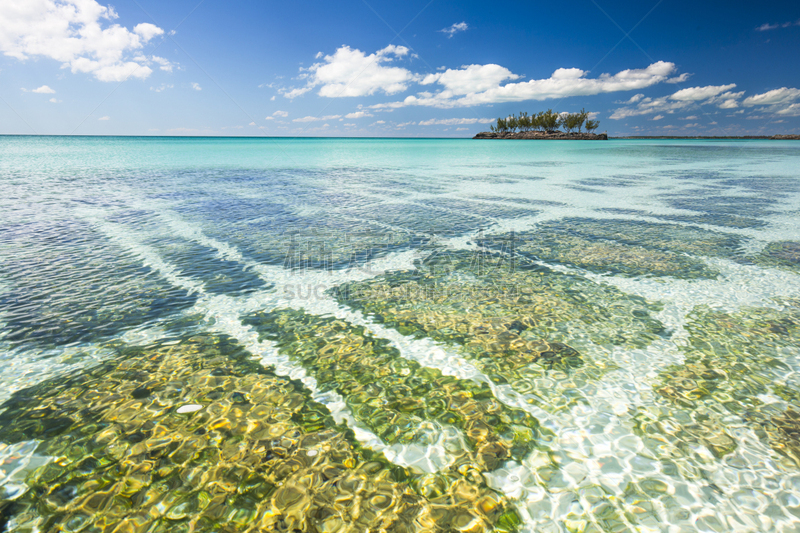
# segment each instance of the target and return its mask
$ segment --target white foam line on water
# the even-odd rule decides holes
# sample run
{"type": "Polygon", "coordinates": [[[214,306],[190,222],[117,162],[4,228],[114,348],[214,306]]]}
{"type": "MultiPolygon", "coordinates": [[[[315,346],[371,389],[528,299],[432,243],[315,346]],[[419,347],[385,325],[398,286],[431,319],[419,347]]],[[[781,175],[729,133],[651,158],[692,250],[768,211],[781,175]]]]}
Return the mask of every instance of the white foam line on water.
{"type": "Polygon", "coordinates": [[[0,482],[0,501],[13,501],[29,490],[25,482],[29,474],[52,461],[54,457],[40,455],[35,452],[41,441],[35,440],[16,442],[11,445],[0,442],[0,482]]]}
{"type": "Polygon", "coordinates": [[[723,259],[713,258],[703,258],[709,266],[721,272],[721,278],[714,280],[684,280],[672,278],[626,278],[618,276],[602,276],[590,273],[582,273],[585,277],[612,285],[625,292],[635,294],[653,301],[667,301],[687,314],[696,306],[703,305],[728,311],[735,311],[743,307],[756,306],[766,306],[773,307],[777,304],[771,299],[778,297],[800,297],[800,276],[791,272],[773,268],[744,265],[723,259]]]}

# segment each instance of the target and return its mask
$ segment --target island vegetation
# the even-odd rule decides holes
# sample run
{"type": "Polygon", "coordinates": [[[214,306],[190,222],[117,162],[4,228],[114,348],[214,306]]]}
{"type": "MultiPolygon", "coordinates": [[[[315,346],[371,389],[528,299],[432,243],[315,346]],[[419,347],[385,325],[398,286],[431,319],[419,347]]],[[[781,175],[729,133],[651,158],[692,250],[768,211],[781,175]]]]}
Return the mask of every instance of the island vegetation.
{"type": "Polygon", "coordinates": [[[589,119],[589,113],[584,109],[576,113],[557,113],[550,109],[531,115],[526,112],[520,112],[518,116],[512,115],[504,119],[499,117],[496,124],[490,127],[491,131],[497,133],[513,133],[517,131],[524,132],[531,131],[556,132],[562,129],[568,134],[576,130],[579,134],[584,127],[587,133],[591,133],[599,127],[599,121],[589,119]]]}
{"type": "Polygon", "coordinates": [[[550,109],[530,115],[526,112],[521,112],[517,115],[511,115],[505,118],[498,118],[495,125],[490,126],[490,132],[483,132],[476,135],[476,139],[578,139],[582,140],[599,139],[607,139],[607,135],[593,133],[599,126],[599,121],[588,118],[590,114],[583,109],[576,113],[558,113],[550,109]]]}

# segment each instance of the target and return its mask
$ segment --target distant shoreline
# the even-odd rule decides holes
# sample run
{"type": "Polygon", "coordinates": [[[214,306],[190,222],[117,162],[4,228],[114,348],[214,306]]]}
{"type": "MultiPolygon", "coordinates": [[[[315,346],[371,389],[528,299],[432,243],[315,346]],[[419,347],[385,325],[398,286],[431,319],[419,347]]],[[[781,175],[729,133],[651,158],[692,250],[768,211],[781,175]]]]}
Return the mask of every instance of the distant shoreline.
{"type": "Polygon", "coordinates": [[[755,136],[631,136],[609,137],[612,139],[643,139],[666,140],[672,139],[679,140],[701,139],[716,140],[745,140],[749,139],[754,140],[800,140],[800,135],[796,134],[791,134],[789,135],[755,136]]]}

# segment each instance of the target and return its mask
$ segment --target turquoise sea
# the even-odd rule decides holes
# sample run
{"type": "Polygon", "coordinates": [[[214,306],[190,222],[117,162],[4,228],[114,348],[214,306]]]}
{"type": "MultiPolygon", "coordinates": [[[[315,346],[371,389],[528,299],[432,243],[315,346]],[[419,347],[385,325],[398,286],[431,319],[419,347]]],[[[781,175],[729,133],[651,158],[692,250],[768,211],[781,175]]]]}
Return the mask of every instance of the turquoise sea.
{"type": "Polygon", "coordinates": [[[46,137],[4,136],[0,146],[0,530],[113,532],[368,531],[799,531],[800,517],[800,144],[792,141],[632,140],[545,142],[420,139],[322,139],[46,137]]]}

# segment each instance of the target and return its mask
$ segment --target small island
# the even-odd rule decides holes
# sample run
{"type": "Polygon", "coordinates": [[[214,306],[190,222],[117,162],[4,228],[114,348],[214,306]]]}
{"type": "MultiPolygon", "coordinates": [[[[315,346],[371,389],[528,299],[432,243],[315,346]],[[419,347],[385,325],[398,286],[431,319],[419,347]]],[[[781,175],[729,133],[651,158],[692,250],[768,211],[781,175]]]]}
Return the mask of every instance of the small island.
{"type": "Polygon", "coordinates": [[[550,109],[534,115],[522,112],[518,116],[512,115],[504,119],[498,117],[496,125],[491,126],[491,131],[478,133],[472,139],[506,139],[529,140],[608,140],[607,133],[596,134],[592,132],[599,127],[599,121],[590,119],[588,114],[584,109],[577,113],[557,113],[550,109]],[[587,132],[581,132],[584,127],[587,132]]]}

